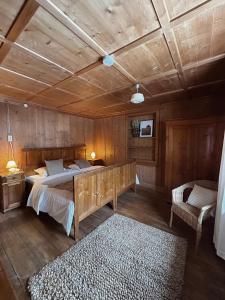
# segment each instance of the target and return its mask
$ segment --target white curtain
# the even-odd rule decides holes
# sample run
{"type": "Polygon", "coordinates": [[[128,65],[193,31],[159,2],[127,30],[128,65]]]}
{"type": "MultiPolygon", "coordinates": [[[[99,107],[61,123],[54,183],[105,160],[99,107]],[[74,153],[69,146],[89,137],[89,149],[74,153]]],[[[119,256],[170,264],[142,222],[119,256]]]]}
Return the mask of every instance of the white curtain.
{"type": "Polygon", "coordinates": [[[223,148],[222,153],[222,157],[221,162],[219,179],[218,190],[217,206],[214,233],[214,241],[217,253],[217,255],[224,259],[225,259],[225,133],[224,135],[223,148]]]}

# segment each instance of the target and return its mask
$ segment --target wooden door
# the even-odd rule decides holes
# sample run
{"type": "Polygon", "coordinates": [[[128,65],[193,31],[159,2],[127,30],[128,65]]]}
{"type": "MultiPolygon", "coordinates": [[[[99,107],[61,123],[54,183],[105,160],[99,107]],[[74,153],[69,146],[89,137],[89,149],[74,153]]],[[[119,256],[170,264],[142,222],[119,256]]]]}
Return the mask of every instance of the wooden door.
{"type": "Polygon", "coordinates": [[[223,138],[225,125],[225,118],[206,118],[208,119],[203,119],[179,121],[173,121],[167,122],[166,147],[166,166],[165,179],[167,190],[169,191],[173,188],[193,180],[201,179],[216,180],[218,179],[219,163],[221,155],[223,138]]]}

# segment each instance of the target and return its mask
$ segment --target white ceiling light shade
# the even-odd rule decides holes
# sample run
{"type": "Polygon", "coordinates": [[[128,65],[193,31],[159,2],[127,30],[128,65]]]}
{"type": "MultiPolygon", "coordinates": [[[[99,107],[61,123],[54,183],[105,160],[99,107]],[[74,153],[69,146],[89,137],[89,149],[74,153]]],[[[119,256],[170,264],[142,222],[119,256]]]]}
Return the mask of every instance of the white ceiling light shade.
{"type": "Polygon", "coordinates": [[[141,84],[136,84],[136,86],[137,92],[133,94],[130,101],[135,104],[138,104],[144,102],[144,96],[143,94],[138,92],[140,85],[141,84]]]}
{"type": "Polygon", "coordinates": [[[114,56],[112,55],[107,55],[103,57],[103,64],[108,67],[111,67],[115,62],[114,56]]]}

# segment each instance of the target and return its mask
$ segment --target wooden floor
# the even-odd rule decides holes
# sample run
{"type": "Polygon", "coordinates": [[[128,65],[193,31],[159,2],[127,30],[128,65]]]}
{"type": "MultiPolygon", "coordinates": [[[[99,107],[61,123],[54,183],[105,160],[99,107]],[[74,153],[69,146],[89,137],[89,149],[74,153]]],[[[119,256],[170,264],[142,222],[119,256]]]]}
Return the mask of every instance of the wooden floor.
{"type": "MultiPolygon", "coordinates": [[[[213,227],[212,220],[205,223],[204,227],[203,236],[200,246],[198,255],[196,256],[193,249],[195,235],[193,231],[175,216],[173,230],[168,229],[170,205],[162,195],[156,192],[139,190],[136,194],[130,191],[119,198],[118,209],[118,213],[122,214],[183,237],[187,238],[189,246],[186,265],[185,276],[184,294],[183,299],[196,300],[211,299],[216,300],[225,299],[225,261],[216,256],[212,242],[213,227]]],[[[52,219],[46,215],[36,216],[32,209],[28,208],[22,208],[11,211],[4,215],[0,213],[0,261],[19,300],[20,299],[29,299],[25,288],[28,277],[37,271],[48,262],[52,260],[70,247],[75,241],[71,238],[66,236],[61,226],[52,219]]],[[[82,237],[89,233],[106,219],[113,214],[110,207],[106,206],[85,220],[81,222],[80,229],[82,237]]]]}

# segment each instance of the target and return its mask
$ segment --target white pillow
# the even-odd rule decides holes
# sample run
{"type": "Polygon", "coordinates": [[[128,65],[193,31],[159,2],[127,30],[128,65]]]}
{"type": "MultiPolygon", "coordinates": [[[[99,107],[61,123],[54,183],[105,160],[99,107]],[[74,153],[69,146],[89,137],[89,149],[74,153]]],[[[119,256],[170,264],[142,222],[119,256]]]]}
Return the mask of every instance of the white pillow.
{"type": "Polygon", "coordinates": [[[43,177],[47,177],[48,176],[47,169],[46,167],[42,167],[34,170],[35,172],[36,173],[43,177]]]}
{"type": "Polygon", "coordinates": [[[68,165],[68,168],[71,169],[75,169],[80,170],[80,167],[76,164],[72,164],[68,165]]]}
{"type": "Polygon", "coordinates": [[[212,204],[216,202],[217,200],[217,191],[212,190],[196,185],[194,185],[194,187],[191,193],[188,198],[187,203],[198,208],[202,208],[204,206],[212,204]]]}

